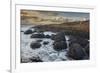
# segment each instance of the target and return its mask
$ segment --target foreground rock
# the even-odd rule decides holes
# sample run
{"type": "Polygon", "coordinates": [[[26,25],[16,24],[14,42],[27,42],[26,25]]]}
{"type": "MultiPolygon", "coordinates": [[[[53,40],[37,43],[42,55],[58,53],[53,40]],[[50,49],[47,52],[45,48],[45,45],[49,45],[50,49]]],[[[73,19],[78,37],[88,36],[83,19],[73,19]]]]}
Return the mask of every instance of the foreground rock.
{"type": "Polygon", "coordinates": [[[58,41],[66,41],[65,36],[66,35],[62,32],[57,33],[55,36],[54,33],[51,37],[52,40],[60,42],[58,41]]]}
{"type": "Polygon", "coordinates": [[[79,45],[81,44],[75,43],[73,44],[71,44],[71,45],[68,52],[68,56],[76,60],[88,59],[88,57],[83,47],[81,46],[79,45]]]}
{"type": "Polygon", "coordinates": [[[31,38],[45,38],[45,35],[42,33],[38,33],[37,34],[33,34],[32,33],[31,38]]]}
{"type": "Polygon", "coordinates": [[[23,33],[26,34],[32,34],[34,32],[30,29],[28,30],[27,30],[23,33]]]}
{"type": "Polygon", "coordinates": [[[52,39],[54,40],[53,46],[54,50],[59,51],[60,51],[67,48],[67,45],[64,33],[60,32],[60,33],[55,34],[57,35],[52,35],[52,39]]]}
{"type": "Polygon", "coordinates": [[[88,43],[87,46],[84,48],[88,56],[90,56],[90,48],[88,43]]]}
{"type": "Polygon", "coordinates": [[[59,51],[60,51],[67,48],[67,45],[65,41],[61,41],[59,42],[55,41],[53,44],[53,46],[54,50],[59,51]]]}
{"type": "Polygon", "coordinates": [[[50,43],[48,41],[44,41],[43,44],[44,45],[46,45],[50,43]]]}
{"type": "Polygon", "coordinates": [[[69,37],[69,46],[74,43],[77,43],[80,44],[84,49],[86,45],[89,44],[89,41],[86,39],[80,37],[70,36],[69,37]]]}
{"type": "Polygon", "coordinates": [[[42,42],[44,40],[38,39],[40,40],[36,40],[36,42],[42,42]]]}
{"type": "Polygon", "coordinates": [[[45,35],[45,38],[51,38],[51,36],[49,35],[45,35]]]}
{"type": "Polygon", "coordinates": [[[34,49],[42,47],[40,46],[42,45],[38,42],[32,42],[30,45],[31,48],[34,49]]]}
{"type": "Polygon", "coordinates": [[[34,62],[44,62],[38,57],[34,57],[30,58],[31,61],[34,62]]]}

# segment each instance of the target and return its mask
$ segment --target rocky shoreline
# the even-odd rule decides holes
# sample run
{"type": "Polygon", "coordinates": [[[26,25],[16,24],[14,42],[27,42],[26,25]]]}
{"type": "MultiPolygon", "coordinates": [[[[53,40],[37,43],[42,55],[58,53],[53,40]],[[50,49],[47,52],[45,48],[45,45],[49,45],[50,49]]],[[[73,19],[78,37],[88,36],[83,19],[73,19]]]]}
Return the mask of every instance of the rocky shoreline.
{"type": "Polygon", "coordinates": [[[80,36],[71,35],[71,32],[70,35],[67,34],[63,31],[53,31],[55,32],[51,31],[54,29],[49,30],[45,31],[47,30],[41,30],[41,27],[37,29],[37,27],[32,26],[28,27],[30,26],[21,26],[21,63],[25,63],[38,62],[47,62],[60,61],[75,60],[89,60],[90,53],[88,52],[90,52],[89,45],[89,39],[85,38],[84,38],[80,36]]]}

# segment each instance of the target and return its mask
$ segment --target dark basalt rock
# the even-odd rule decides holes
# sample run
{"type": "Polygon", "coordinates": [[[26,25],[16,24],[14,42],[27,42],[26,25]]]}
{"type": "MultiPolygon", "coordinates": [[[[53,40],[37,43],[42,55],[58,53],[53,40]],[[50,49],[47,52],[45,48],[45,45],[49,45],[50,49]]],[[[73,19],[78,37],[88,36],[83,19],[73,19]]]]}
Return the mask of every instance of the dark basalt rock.
{"type": "Polygon", "coordinates": [[[52,35],[51,39],[57,41],[66,41],[65,34],[62,32],[57,33],[56,35],[52,35]]]}
{"type": "Polygon", "coordinates": [[[69,46],[74,43],[77,43],[79,44],[84,48],[88,43],[89,45],[89,41],[86,39],[79,37],[70,36],[69,41],[69,46]]]}
{"type": "Polygon", "coordinates": [[[71,44],[71,45],[68,52],[68,56],[76,60],[81,60],[86,58],[87,57],[86,52],[85,52],[83,47],[79,44],[78,43],[75,43],[71,44]]]}
{"type": "Polygon", "coordinates": [[[86,39],[84,39],[79,37],[78,36],[77,41],[82,47],[85,47],[88,43],[89,45],[89,41],[86,39]]]}
{"type": "Polygon", "coordinates": [[[46,45],[50,43],[48,41],[44,41],[43,44],[44,45],[46,45]]]}
{"type": "Polygon", "coordinates": [[[59,51],[60,51],[67,48],[67,43],[65,41],[61,41],[59,42],[55,41],[53,44],[53,46],[54,50],[59,51]]]}
{"type": "Polygon", "coordinates": [[[22,29],[21,32],[24,32],[22,29]]]}
{"type": "Polygon", "coordinates": [[[39,39],[41,40],[36,40],[36,42],[42,42],[44,40],[39,39]]]}
{"type": "Polygon", "coordinates": [[[42,47],[40,46],[42,45],[38,42],[32,42],[30,45],[31,48],[34,49],[42,47]]]}
{"type": "Polygon", "coordinates": [[[51,38],[51,36],[49,35],[45,35],[45,38],[51,38]]]}
{"type": "Polygon", "coordinates": [[[28,30],[27,30],[23,33],[26,34],[32,34],[34,32],[30,29],[28,30]]]}
{"type": "Polygon", "coordinates": [[[44,62],[38,57],[34,57],[30,58],[31,61],[34,62],[44,62]]]}
{"type": "Polygon", "coordinates": [[[32,33],[31,38],[45,38],[45,35],[42,33],[38,33],[37,34],[33,34],[32,33]]]}
{"type": "Polygon", "coordinates": [[[90,49],[89,44],[87,44],[84,49],[85,49],[86,52],[89,57],[90,55],[90,49]]]}
{"type": "Polygon", "coordinates": [[[51,37],[52,41],[53,40],[56,38],[54,34],[52,34],[51,37]]]}
{"type": "Polygon", "coordinates": [[[60,51],[67,48],[67,45],[65,35],[63,32],[60,32],[55,35],[52,35],[51,39],[54,40],[53,46],[54,50],[59,51],[60,51]]]}

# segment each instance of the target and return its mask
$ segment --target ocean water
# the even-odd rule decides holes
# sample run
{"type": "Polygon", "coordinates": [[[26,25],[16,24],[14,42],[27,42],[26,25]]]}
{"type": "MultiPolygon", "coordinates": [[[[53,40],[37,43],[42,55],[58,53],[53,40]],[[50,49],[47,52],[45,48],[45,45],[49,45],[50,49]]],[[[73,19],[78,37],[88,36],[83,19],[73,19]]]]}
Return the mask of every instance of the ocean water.
{"type": "MultiPolygon", "coordinates": [[[[21,32],[21,49],[20,47],[21,51],[21,59],[26,61],[31,62],[29,59],[33,57],[38,57],[38,55],[43,62],[47,62],[62,61],[69,60],[67,56],[66,57],[67,51],[68,50],[66,50],[59,52],[59,56],[58,53],[58,52],[53,49],[53,45],[52,45],[54,41],[49,38],[50,39],[45,38],[39,39],[41,38],[30,38],[31,35],[25,35],[24,32],[21,32]],[[40,48],[36,49],[34,49],[30,48],[31,41],[32,42],[36,42],[38,40],[43,40],[41,43],[42,45],[40,48]],[[48,41],[50,43],[46,45],[43,45],[44,44],[43,43],[44,41],[48,41]]],[[[30,29],[30,27],[33,27],[31,26],[22,26],[21,29],[21,31],[27,31],[25,30],[30,29]]],[[[49,31],[48,32],[44,32],[45,35],[49,34],[48,35],[56,34],[56,33],[49,31]]],[[[68,38],[66,35],[66,41],[68,44],[68,38]]],[[[35,29],[33,28],[31,29],[33,30],[35,29]]]]}

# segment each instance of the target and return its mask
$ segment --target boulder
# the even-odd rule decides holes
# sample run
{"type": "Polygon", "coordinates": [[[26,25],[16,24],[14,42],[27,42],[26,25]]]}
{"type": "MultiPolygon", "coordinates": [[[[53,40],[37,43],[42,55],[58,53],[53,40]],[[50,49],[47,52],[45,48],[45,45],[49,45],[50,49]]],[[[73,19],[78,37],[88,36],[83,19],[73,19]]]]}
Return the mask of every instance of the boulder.
{"type": "Polygon", "coordinates": [[[67,45],[65,35],[63,32],[58,32],[60,33],[55,34],[57,35],[53,35],[52,34],[51,39],[54,40],[53,46],[54,50],[59,51],[60,51],[67,48],[67,45]]]}
{"type": "Polygon", "coordinates": [[[32,42],[30,45],[31,48],[34,49],[42,47],[40,46],[42,45],[38,42],[32,42]]]}
{"type": "Polygon", "coordinates": [[[32,33],[31,38],[45,38],[45,35],[42,33],[35,33],[37,34],[33,34],[32,33]]]}
{"type": "Polygon", "coordinates": [[[22,29],[21,32],[24,32],[22,29]]]}
{"type": "Polygon", "coordinates": [[[89,44],[89,41],[86,39],[79,37],[74,36],[70,36],[69,39],[69,46],[74,43],[76,43],[80,44],[83,48],[88,44],[89,44]]]}
{"type": "Polygon", "coordinates": [[[44,40],[38,39],[40,40],[36,40],[36,42],[42,42],[44,40]]]}
{"type": "Polygon", "coordinates": [[[89,44],[87,44],[84,49],[85,49],[86,52],[89,57],[90,55],[90,49],[89,44]]]}
{"type": "Polygon", "coordinates": [[[34,32],[30,29],[29,29],[25,31],[24,34],[32,34],[34,32]]]}
{"type": "Polygon", "coordinates": [[[57,37],[54,37],[57,35],[52,34],[51,37],[52,41],[53,40],[57,37]]]}
{"type": "Polygon", "coordinates": [[[78,43],[83,47],[85,47],[88,43],[89,45],[89,41],[86,39],[79,37],[77,37],[77,43],[78,43]]]}
{"type": "Polygon", "coordinates": [[[49,42],[48,41],[44,41],[43,44],[43,45],[47,45],[49,42]]]}
{"type": "Polygon", "coordinates": [[[75,36],[71,36],[70,34],[68,41],[71,42],[76,42],[77,40],[75,36]]]}
{"type": "Polygon", "coordinates": [[[30,58],[31,61],[34,62],[44,62],[38,57],[34,57],[30,58]]]}
{"type": "Polygon", "coordinates": [[[60,51],[67,48],[67,43],[65,41],[61,41],[59,42],[55,41],[53,44],[53,46],[54,50],[59,51],[60,51]]]}
{"type": "Polygon", "coordinates": [[[56,35],[52,35],[51,39],[59,42],[60,41],[66,41],[65,34],[62,32],[57,33],[56,35]]]}
{"type": "Polygon", "coordinates": [[[84,51],[82,46],[81,45],[77,43],[72,43],[74,44],[71,44],[70,48],[69,46],[68,56],[76,60],[80,60],[84,59],[85,55],[86,57],[86,52],[84,51]]]}
{"type": "Polygon", "coordinates": [[[45,35],[45,38],[51,38],[51,36],[49,35],[45,35]]]}

